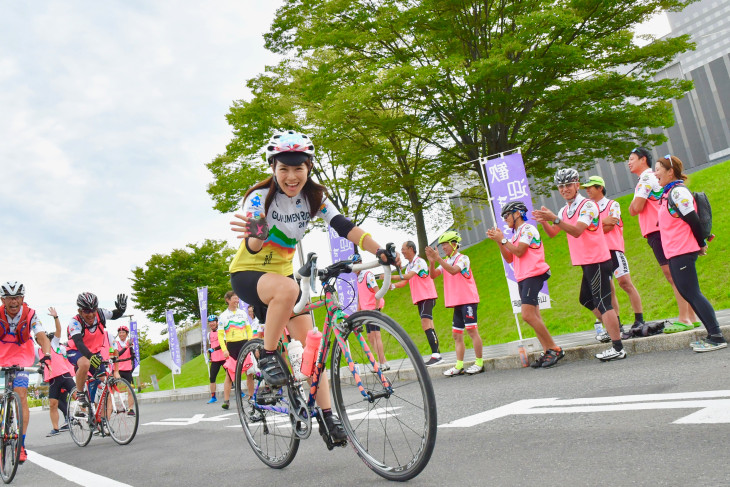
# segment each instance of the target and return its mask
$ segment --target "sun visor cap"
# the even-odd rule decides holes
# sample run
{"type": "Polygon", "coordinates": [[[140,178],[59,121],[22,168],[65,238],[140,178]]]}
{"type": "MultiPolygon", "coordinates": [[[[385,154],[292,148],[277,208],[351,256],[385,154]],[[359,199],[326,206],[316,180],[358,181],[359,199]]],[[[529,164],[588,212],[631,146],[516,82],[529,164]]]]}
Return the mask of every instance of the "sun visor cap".
{"type": "Polygon", "coordinates": [[[302,152],[284,152],[276,155],[274,159],[278,162],[282,163],[289,166],[298,166],[306,162],[311,157],[307,154],[302,152]]]}

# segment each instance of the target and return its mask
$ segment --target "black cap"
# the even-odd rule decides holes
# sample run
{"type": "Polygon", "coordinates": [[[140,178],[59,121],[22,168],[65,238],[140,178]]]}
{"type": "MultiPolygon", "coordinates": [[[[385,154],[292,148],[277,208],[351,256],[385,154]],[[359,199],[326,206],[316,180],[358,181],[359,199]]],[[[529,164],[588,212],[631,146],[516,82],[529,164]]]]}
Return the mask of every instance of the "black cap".
{"type": "Polygon", "coordinates": [[[306,162],[311,157],[307,154],[302,152],[284,152],[275,156],[274,158],[276,161],[289,166],[298,166],[306,162]]]}

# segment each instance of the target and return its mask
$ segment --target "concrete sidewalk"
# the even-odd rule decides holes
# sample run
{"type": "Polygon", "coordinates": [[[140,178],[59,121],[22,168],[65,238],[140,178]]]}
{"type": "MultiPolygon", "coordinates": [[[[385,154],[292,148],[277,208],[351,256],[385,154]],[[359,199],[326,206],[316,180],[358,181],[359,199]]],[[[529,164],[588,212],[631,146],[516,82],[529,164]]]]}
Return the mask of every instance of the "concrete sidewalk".
{"type": "MultiPolygon", "coordinates": [[[[660,351],[685,350],[692,355],[689,344],[706,336],[706,329],[702,326],[691,331],[671,334],[661,334],[644,338],[636,338],[622,341],[629,360],[632,355],[660,351]]],[[[594,355],[607,349],[610,344],[596,342],[594,330],[555,336],[554,340],[566,353],[561,362],[569,362],[583,360],[596,360],[594,355]]],[[[523,367],[518,354],[516,341],[509,343],[486,346],[483,350],[485,372],[523,367]]],[[[137,394],[139,403],[150,403],[187,400],[205,400],[210,397],[209,386],[198,386],[174,390],[158,391],[137,394]]],[[[443,353],[444,360],[441,364],[428,368],[429,375],[433,377],[442,376],[443,372],[454,365],[456,361],[456,352],[443,353]]],[[[730,309],[717,311],[717,317],[725,338],[730,342],[730,309]]],[[[542,350],[536,339],[532,338],[523,341],[530,354],[530,361],[534,361],[542,350]]],[[[473,362],[475,357],[472,349],[468,349],[463,360],[467,366],[473,362]]],[[[217,396],[222,404],[223,386],[219,383],[217,396]]],[[[412,369],[398,371],[401,377],[407,376],[412,369]]],[[[728,353],[729,348],[716,353],[728,353]]],[[[429,358],[425,355],[424,360],[429,358]]]]}

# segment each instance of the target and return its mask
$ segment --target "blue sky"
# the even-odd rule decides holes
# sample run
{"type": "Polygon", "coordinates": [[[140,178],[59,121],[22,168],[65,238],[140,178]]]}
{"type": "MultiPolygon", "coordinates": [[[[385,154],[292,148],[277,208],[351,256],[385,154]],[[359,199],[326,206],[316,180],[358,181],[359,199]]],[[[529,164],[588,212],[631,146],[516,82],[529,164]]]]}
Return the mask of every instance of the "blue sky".
{"type": "MultiPolygon", "coordinates": [[[[278,3],[252,0],[198,1],[126,1],[112,2],[39,0],[31,2],[0,2],[0,208],[4,230],[0,234],[0,281],[21,280],[27,287],[26,302],[40,312],[49,331],[53,321],[46,315],[47,306],[56,306],[65,325],[75,311],[76,294],[87,290],[99,295],[102,307],[112,308],[116,293],[131,294],[131,268],[143,265],[153,253],[164,253],[207,238],[226,239],[237,245],[228,228],[229,216],[216,213],[205,190],[212,179],[204,164],[223,151],[232,134],[224,118],[232,101],[250,96],[244,82],[278,60],[263,48],[262,34],[268,30],[278,3]]],[[[327,252],[325,233],[319,232],[305,239],[305,251],[327,252]]],[[[130,311],[143,326],[150,322],[130,301],[130,311]]],[[[407,235],[391,231],[386,234],[400,245],[407,235]]],[[[157,342],[163,325],[152,325],[152,339],[157,342]]],[[[376,225],[372,231],[376,238],[387,231],[376,225]]],[[[221,307],[211,304],[211,313],[221,307]]]]}

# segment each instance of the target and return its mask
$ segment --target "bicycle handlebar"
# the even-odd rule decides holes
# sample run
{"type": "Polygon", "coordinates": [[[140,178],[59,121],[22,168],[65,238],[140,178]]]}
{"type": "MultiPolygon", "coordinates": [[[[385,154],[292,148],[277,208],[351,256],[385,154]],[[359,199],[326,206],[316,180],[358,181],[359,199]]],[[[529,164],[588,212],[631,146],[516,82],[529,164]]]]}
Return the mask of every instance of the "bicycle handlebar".
{"type": "Polygon", "coordinates": [[[293,311],[296,315],[301,312],[310,299],[310,288],[315,287],[310,284],[312,278],[313,270],[315,270],[318,278],[324,281],[332,277],[335,277],[343,273],[357,272],[377,267],[379,265],[383,266],[384,274],[384,278],[383,285],[375,296],[376,300],[380,299],[386,294],[389,289],[391,280],[391,271],[390,264],[384,264],[377,260],[371,262],[360,264],[355,264],[349,261],[340,261],[320,270],[316,270],[316,264],[317,255],[314,253],[310,253],[304,266],[294,273],[295,278],[300,279],[301,296],[295,305],[293,311]]]}
{"type": "Polygon", "coordinates": [[[43,365],[26,367],[22,367],[13,365],[13,366],[2,367],[0,370],[4,372],[11,371],[11,370],[16,372],[21,371],[33,372],[41,374],[43,373],[43,365]]]}

